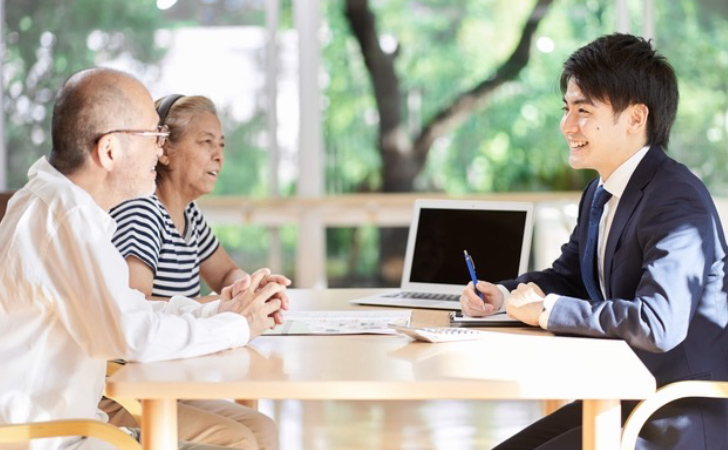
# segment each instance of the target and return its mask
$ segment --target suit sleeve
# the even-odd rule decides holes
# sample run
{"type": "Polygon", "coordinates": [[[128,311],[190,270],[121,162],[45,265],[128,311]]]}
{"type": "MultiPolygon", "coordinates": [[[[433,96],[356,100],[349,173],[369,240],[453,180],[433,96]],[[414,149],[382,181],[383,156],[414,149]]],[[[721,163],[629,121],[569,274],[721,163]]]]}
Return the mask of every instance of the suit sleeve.
{"type": "Polygon", "coordinates": [[[634,223],[629,224],[615,253],[612,269],[613,283],[620,283],[620,264],[631,263],[639,273],[623,273],[624,277],[635,276],[637,281],[633,298],[611,298],[601,302],[590,302],[577,297],[562,294],[550,314],[548,325],[550,331],[601,337],[622,338],[632,347],[656,353],[667,352],[682,342],[686,337],[689,325],[704,290],[713,264],[722,264],[722,256],[716,255],[719,251],[718,232],[720,225],[707,194],[699,192],[689,183],[678,184],[642,198],[642,208],[633,217],[634,223]]]}
{"type": "MultiPolygon", "coordinates": [[[[561,253],[549,269],[524,274],[513,280],[499,282],[509,290],[515,289],[519,283],[535,282],[547,294],[552,293],[580,298],[589,298],[582,281],[579,254],[579,243],[581,216],[580,216],[575,227],[570,236],[568,242],[561,247],[561,253]]],[[[583,214],[582,210],[585,194],[583,194],[579,204],[579,211],[583,214]]]]}

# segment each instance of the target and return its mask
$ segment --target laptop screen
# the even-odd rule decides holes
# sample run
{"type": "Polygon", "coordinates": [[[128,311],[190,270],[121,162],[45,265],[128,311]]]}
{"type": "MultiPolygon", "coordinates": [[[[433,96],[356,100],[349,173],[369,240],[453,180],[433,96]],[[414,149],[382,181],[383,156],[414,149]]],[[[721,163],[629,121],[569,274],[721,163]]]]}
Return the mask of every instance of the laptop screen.
{"type": "Polygon", "coordinates": [[[478,278],[494,282],[514,278],[526,270],[530,243],[532,206],[528,204],[485,202],[448,201],[447,207],[418,207],[419,215],[410,231],[416,234],[409,239],[414,249],[409,261],[409,277],[404,283],[464,286],[471,280],[464,259],[463,251],[467,250],[474,261],[478,278]]]}

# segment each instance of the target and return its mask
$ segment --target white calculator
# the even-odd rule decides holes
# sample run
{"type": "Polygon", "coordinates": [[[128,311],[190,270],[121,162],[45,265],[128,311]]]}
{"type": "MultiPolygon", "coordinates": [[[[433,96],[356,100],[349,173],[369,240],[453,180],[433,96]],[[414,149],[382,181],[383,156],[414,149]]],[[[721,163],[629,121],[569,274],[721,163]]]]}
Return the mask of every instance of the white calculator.
{"type": "Polygon", "coordinates": [[[416,340],[420,341],[433,343],[450,342],[479,339],[485,337],[488,333],[481,331],[463,328],[451,328],[447,327],[427,328],[415,328],[389,324],[389,327],[395,330],[399,333],[409,336],[416,340]]]}

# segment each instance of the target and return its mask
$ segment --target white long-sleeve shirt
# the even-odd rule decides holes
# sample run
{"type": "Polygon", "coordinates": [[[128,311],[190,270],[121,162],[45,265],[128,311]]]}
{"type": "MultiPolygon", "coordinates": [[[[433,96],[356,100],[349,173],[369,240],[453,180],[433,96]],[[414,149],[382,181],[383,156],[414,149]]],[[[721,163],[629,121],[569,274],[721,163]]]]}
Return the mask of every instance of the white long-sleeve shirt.
{"type": "MultiPolygon", "coordinates": [[[[217,313],[219,302],[201,304],[183,297],[173,297],[170,302],[149,302],[141,292],[129,288],[128,266],[111,242],[116,222],[86,193],[42,158],[30,168],[28,184],[13,196],[0,226],[0,423],[14,423],[73,418],[106,419],[97,408],[103,390],[106,359],[121,358],[132,361],[152,361],[196,356],[243,345],[249,340],[249,329],[246,319],[233,313],[217,313]]],[[[42,439],[36,448],[57,448],[75,445],[72,439],[61,442],[42,439]]]]}

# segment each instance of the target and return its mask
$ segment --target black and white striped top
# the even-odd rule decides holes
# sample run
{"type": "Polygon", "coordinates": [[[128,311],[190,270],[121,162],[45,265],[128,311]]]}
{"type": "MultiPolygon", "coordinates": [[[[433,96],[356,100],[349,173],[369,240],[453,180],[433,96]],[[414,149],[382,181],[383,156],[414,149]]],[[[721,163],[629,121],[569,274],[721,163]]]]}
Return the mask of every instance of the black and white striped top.
{"type": "Polygon", "coordinates": [[[211,256],[220,245],[194,201],[185,210],[185,228],[184,237],[180,235],[169,214],[156,195],[128,201],[112,209],[110,213],[117,223],[117,229],[112,241],[124,258],[130,255],[137,257],[151,268],[154,274],[152,296],[169,297],[176,295],[195,297],[200,295],[199,267],[201,263],[211,256]]]}

